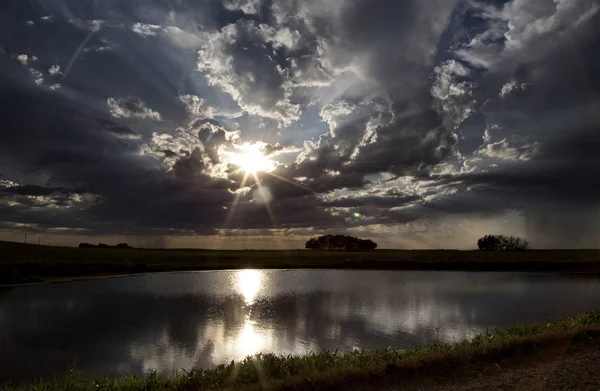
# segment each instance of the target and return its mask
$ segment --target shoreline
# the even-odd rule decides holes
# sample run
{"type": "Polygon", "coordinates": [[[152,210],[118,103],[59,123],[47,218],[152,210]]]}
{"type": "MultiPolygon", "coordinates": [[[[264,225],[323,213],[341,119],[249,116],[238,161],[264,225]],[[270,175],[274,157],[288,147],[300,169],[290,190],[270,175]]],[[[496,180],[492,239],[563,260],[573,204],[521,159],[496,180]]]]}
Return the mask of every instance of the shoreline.
{"type": "Polygon", "coordinates": [[[380,349],[373,351],[358,351],[342,354],[334,350],[300,356],[278,356],[270,354],[259,354],[240,361],[223,364],[211,370],[196,369],[169,376],[150,374],[142,377],[128,376],[111,379],[107,378],[85,379],[75,371],[62,377],[17,385],[0,385],[0,389],[7,391],[52,390],[113,390],[117,389],[140,390],[180,390],[189,389],[222,390],[232,389],[241,390],[346,390],[355,388],[376,391],[391,389],[454,389],[476,382],[488,389],[505,389],[499,380],[512,384],[515,379],[522,380],[523,376],[535,376],[540,370],[540,366],[550,360],[550,369],[554,371],[562,360],[570,373],[574,371],[567,363],[575,361],[580,374],[569,377],[563,373],[556,381],[570,389],[589,389],[590,385],[600,386],[600,375],[597,370],[597,359],[600,355],[600,311],[594,311],[552,322],[517,325],[478,335],[471,339],[453,343],[436,342],[403,350],[380,349]]]}
{"type": "MultiPolygon", "coordinates": [[[[56,276],[46,277],[37,281],[9,283],[7,284],[0,283],[0,289],[5,288],[12,288],[48,284],[66,283],[80,281],[132,277],[149,275],[170,274],[186,273],[193,272],[197,273],[204,272],[222,272],[244,270],[240,268],[228,268],[224,269],[188,269],[168,270],[152,271],[137,273],[120,273],[98,274],[71,276],[56,276]]],[[[252,270],[294,271],[325,270],[360,271],[425,271],[436,272],[434,271],[481,273],[489,272],[510,273],[514,272],[521,273],[536,273],[545,274],[560,273],[578,276],[600,276],[600,272],[594,270],[584,271],[536,270],[484,270],[442,269],[375,269],[371,268],[367,269],[347,268],[329,268],[325,267],[319,268],[313,268],[299,267],[297,268],[257,268],[252,270]]]]}
{"type": "Polygon", "coordinates": [[[263,269],[267,270],[282,269],[306,270],[327,269],[357,270],[456,271],[553,272],[600,274],[600,250],[531,250],[519,252],[489,252],[474,250],[380,250],[365,252],[352,252],[293,250],[204,250],[104,249],[87,249],[45,246],[7,242],[0,242],[0,286],[15,286],[27,284],[79,280],[86,278],[102,278],[166,272],[209,271],[251,269],[263,269]]]}

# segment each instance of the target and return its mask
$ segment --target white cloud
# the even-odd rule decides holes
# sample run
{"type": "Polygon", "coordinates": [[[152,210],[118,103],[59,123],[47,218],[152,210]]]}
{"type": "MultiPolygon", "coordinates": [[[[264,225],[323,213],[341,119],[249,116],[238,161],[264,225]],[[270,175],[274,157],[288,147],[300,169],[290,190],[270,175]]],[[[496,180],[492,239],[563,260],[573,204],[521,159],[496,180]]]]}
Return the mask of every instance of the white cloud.
{"type": "Polygon", "coordinates": [[[503,85],[499,95],[500,98],[504,98],[513,92],[513,91],[518,90],[524,91],[527,89],[528,85],[527,83],[520,83],[514,80],[509,80],[508,82],[503,85]]]}
{"type": "Polygon", "coordinates": [[[52,76],[60,75],[61,74],[60,67],[59,65],[53,65],[48,69],[48,73],[52,76]]]}
{"type": "Polygon", "coordinates": [[[291,92],[291,82],[287,71],[276,62],[267,44],[270,38],[266,29],[262,29],[253,22],[245,20],[241,20],[233,24],[227,25],[219,31],[207,35],[206,41],[198,54],[198,69],[204,72],[209,84],[219,87],[230,95],[248,113],[273,119],[286,126],[299,119],[301,111],[300,106],[290,101],[291,92]]]}
{"type": "Polygon", "coordinates": [[[132,31],[144,37],[155,36],[162,30],[162,27],[158,25],[139,23],[140,22],[136,23],[132,26],[132,31]]]}
{"type": "Polygon", "coordinates": [[[197,35],[183,30],[175,26],[164,26],[140,23],[136,23],[131,27],[132,31],[141,36],[146,38],[160,35],[168,38],[173,42],[182,47],[187,48],[198,48],[201,44],[203,40],[202,37],[203,33],[197,35]]]}
{"type": "Polygon", "coordinates": [[[505,45],[508,50],[520,50],[544,39],[559,36],[570,31],[580,23],[589,18],[598,11],[598,4],[593,0],[556,0],[552,2],[540,0],[515,0],[506,4],[499,16],[507,22],[508,30],[505,34],[506,41],[505,45]]]}
{"type": "Polygon", "coordinates": [[[40,86],[43,85],[44,80],[43,75],[40,71],[30,68],[29,71],[36,85],[40,86]]]}
{"type": "Polygon", "coordinates": [[[341,101],[339,102],[325,105],[321,110],[320,114],[324,121],[329,124],[331,130],[332,129],[338,126],[338,121],[340,117],[347,117],[357,109],[357,106],[352,104],[345,101],[341,101]]]}
{"type": "Polygon", "coordinates": [[[477,151],[477,154],[493,158],[508,160],[520,160],[525,161],[530,160],[532,156],[536,153],[539,147],[539,143],[537,142],[526,144],[519,146],[510,146],[506,139],[495,142],[491,142],[486,145],[477,151]]]}
{"type": "Polygon", "coordinates": [[[226,9],[234,11],[237,10],[244,12],[246,14],[257,14],[260,9],[260,5],[261,1],[259,0],[224,0],[223,5],[226,9]]]}
{"type": "Polygon", "coordinates": [[[300,34],[297,30],[292,30],[287,27],[284,27],[280,29],[276,29],[265,25],[260,25],[261,30],[264,32],[268,42],[273,43],[275,48],[284,47],[290,50],[293,50],[297,48],[302,38],[300,34]]]}
{"type": "Polygon", "coordinates": [[[485,8],[480,14],[488,24],[486,31],[477,35],[466,45],[462,45],[456,53],[459,57],[475,66],[482,66],[486,68],[494,68],[498,66],[512,66],[521,61],[530,61],[541,58],[577,32],[583,23],[587,22],[600,8],[595,0],[557,0],[553,1],[539,0],[514,0],[507,3],[499,10],[492,8],[485,8]]]}
{"type": "Polygon", "coordinates": [[[466,119],[475,109],[476,102],[472,94],[473,83],[463,79],[471,74],[471,70],[455,60],[449,60],[434,68],[434,81],[431,90],[431,94],[436,100],[438,110],[444,114],[450,126],[456,127],[466,119]]]}
{"type": "Polygon", "coordinates": [[[106,22],[103,20],[90,20],[86,22],[88,23],[87,24],[92,31],[97,32],[99,31],[104,24],[106,22]]]}
{"type": "Polygon", "coordinates": [[[147,107],[144,102],[137,98],[126,99],[109,97],[107,100],[107,105],[110,111],[111,115],[118,118],[122,117],[127,118],[138,118],[149,119],[159,121],[161,120],[161,114],[147,107]]]}
{"type": "Polygon", "coordinates": [[[112,46],[107,44],[107,45],[100,46],[93,48],[85,48],[84,51],[103,52],[115,51],[116,45],[112,45],[112,46]]]}
{"type": "Polygon", "coordinates": [[[21,54],[16,56],[16,59],[24,65],[28,65],[27,64],[29,60],[28,56],[25,54],[21,54]]]}
{"type": "Polygon", "coordinates": [[[213,109],[208,105],[204,99],[200,98],[195,95],[187,94],[179,96],[179,101],[183,103],[187,111],[191,116],[201,118],[211,118],[213,115],[213,109]]]}
{"type": "Polygon", "coordinates": [[[337,72],[327,68],[327,67],[323,62],[321,57],[310,55],[304,55],[299,57],[290,59],[290,71],[295,85],[309,87],[322,87],[329,86],[333,80],[333,74],[337,72]]]}

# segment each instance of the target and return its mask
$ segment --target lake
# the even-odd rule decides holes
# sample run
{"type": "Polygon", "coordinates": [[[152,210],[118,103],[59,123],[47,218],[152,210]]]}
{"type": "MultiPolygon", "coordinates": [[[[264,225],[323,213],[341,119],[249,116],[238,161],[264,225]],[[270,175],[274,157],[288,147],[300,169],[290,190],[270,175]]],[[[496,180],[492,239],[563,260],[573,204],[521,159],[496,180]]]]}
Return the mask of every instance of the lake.
{"type": "Polygon", "coordinates": [[[373,349],[387,346],[398,349],[434,341],[458,341],[478,333],[515,323],[549,320],[600,308],[600,280],[594,276],[538,273],[306,270],[232,271],[169,273],[45,284],[0,289],[0,381],[23,381],[42,376],[60,375],[74,365],[87,376],[141,374],[151,371],[166,373],[198,366],[206,368],[259,352],[298,354],[325,349],[373,349]]]}

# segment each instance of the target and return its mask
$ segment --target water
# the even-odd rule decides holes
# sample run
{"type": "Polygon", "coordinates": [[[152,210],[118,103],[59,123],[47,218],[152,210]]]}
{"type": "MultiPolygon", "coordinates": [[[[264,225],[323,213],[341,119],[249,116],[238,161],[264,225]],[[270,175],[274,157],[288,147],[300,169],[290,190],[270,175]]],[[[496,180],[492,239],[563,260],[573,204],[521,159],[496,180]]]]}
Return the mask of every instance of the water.
{"type": "Polygon", "coordinates": [[[325,349],[372,349],[381,347],[404,348],[434,340],[458,341],[485,330],[520,322],[543,321],[600,308],[600,280],[593,277],[554,274],[387,271],[263,271],[246,270],[151,275],[28,286],[0,290],[0,381],[11,379],[17,381],[63,373],[74,364],[87,376],[114,375],[155,371],[162,373],[199,366],[206,368],[262,351],[284,354],[298,354],[325,349]]]}

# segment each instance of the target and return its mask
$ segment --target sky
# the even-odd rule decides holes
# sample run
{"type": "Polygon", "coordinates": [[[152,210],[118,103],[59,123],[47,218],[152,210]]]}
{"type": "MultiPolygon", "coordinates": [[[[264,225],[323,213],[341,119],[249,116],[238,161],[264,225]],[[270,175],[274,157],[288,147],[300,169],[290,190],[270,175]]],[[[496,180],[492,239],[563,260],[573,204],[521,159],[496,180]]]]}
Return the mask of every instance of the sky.
{"type": "Polygon", "coordinates": [[[311,237],[335,232],[374,239],[381,248],[475,248],[477,238],[485,234],[514,234],[528,239],[534,248],[597,248],[600,241],[600,2],[589,0],[515,0],[509,1],[395,0],[203,0],[3,0],[0,4],[0,240],[14,240],[69,245],[85,242],[127,243],[140,247],[257,248],[300,248],[311,237]]]}

